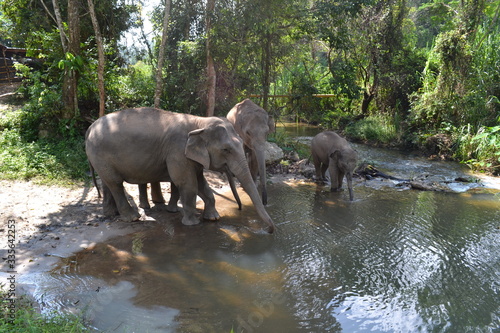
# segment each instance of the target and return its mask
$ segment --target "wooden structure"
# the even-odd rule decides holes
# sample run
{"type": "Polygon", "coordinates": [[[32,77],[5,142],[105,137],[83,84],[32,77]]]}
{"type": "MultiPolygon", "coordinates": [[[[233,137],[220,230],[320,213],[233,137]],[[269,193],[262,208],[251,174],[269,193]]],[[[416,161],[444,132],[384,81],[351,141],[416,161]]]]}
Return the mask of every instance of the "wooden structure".
{"type": "Polygon", "coordinates": [[[0,83],[10,83],[22,80],[20,77],[16,76],[16,71],[14,67],[14,60],[20,60],[20,62],[24,59],[26,59],[26,49],[8,47],[0,44],[0,83]]]}

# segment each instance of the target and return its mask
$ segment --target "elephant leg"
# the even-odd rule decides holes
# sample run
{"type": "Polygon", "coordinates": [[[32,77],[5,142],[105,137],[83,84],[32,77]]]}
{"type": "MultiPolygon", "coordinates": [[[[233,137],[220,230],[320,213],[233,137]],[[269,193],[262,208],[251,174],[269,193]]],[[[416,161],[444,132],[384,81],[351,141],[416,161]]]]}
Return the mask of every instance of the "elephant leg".
{"type": "Polygon", "coordinates": [[[205,205],[203,215],[204,219],[212,221],[216,221],[220,219],[220,216],[215,207],[215,198],[213,193],[202,173],[198,175],[198,194],[203,200],[205,205]]]}
{"type": "Polygon", "coordinates": [[[156,183],[151,183],[151,194],[153,203],[158,204],[163,204],[166,202],[164,198],[162,193],[161,186],[160,182],[154,182],[156,183]]]}
{"type": "Polygon", "coordinates": [[[182,224],[187,225],[196,225],[201,222],[197,216],[196,203],[197,191],[197,187],[195,184],[194,189],[186,186],[179,187],[180,196],[183,206],[183,213],[182,224]]]}
{"type": "Polygon", "coordinates": [[[313,161],[315,169],[316,177],[316,181],[318,181],[318,182],[322,180],[322,176],[321,163],[318,158],[314,155],[313,156],[313,161]]]}
{"type": "Polygon", "coordinates": [[[179,208],[177,204],[179,200],[180,196],[178,187],[172,182],[170,183],[171,191],[171,195],[168,203],[166,209],[168,212],[175,213],[179,212],[179,208]]]}
{"type": "Polygon", "coordinates": [[[141,215],[131,206],[126,197],[125,192],[123,185],[123,182],[118,183],[114,182],[108,182],[106,184],[114,199],[117,208],[119,213],[122,220],[129,222],[134,221],[139,219],[141,215]]]}
{"type": "Polygon", "coordinates": [[[113,217],[119,215],[119,212],[112,194],[110,190],[104,182],[102,182],[103,198],[103,214],[107,217],[113,217]]]}
{"type": "Polygon", "coordinates": [[[338,172],[338,179],[337,183],[338,185],[337,189],[340,190],[342,189],[343,181],[345,174],[345,172],[344,172],[339,169],[338,172]]]}
{"type": "Polygon", "coordinates": [[[151,208],[149,202],[147,190],[147,184],[140,184],[138,185],[139,189],[139,203],[140,201],[139,207],[145,209],[149,209],[151,208]]]}
{"type": "Polygon", "coordinates": [[[336,165],[330,165],[329,169],[331,186],[331,190],[332,192],[339,191],[339,171],[340,171],[336,165]]]}
{"type": "MultiPolygon", "coordinates": [[[[200,223],[200,219],[197,215],[196,202],[198,191],[198,182],[197,175],[202,172],[202,168],[194,168],[188,163],[181,165],[177,165],[169,170],[171,178],[171,183],[175,185],[178,190],[178,194],[182,203],[183,209],[183,214],[182,223],[185,225],[195,225],[200,223]]],[[[172,193],[174,197],[176,195],[174,191],[172,186],[172,193]]],[[[169,164],[174,166],[174,163],[169,164]]],[[[172,199],[176,200],[175,197],[172,199]]]]}
{"type": "Polygon", "coordinates": [[[253,150],[250,150],[248,156],[248,163],[250,171],[252,178],[254,181],[255,184],[257,180],[258,169],[258,165],[255,153],[253,150]]]}
{"type": "Polygon", "coordinates": [[[325,181],[326,179],[326,172],[328,169],[328,165],[327,165],[323,163],[321,165],[320,172],[320,176],[319,180],[321,181],[325,181]]]}

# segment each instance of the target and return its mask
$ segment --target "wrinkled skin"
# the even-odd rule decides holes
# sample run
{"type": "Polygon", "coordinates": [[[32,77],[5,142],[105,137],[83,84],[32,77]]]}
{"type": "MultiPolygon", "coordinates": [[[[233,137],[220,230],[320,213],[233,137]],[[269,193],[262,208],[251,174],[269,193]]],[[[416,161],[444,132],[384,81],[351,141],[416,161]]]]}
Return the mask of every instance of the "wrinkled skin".
{"type": "Polygon", "coordinates": [[[311,151],[316,173],[316,178],[319,182],[325,180],[325,173],[328,168],[331,184],[331,191],[341,191],[344,175],[348,185],[350,200],[353,201],[352,176],[357,164],[358,157],[356,152],[349,144],[346,140],[334,132],[330,131],[326,131],[316,135],[311,142],[311,151]]]}
{"type": "Polygon", "coordinates": [[[214,195],[203,176],[203,168],[218,171],[228,170],[234,174],[251,199],[260,217],[268,225],[267,231],[271,233],[275,228],[261,201],[246,162],[242,141],[228,121],[215,117],[199,117],[191,115],[170,112],[152,108],[139,108],[119,111],[100,118],[89,127],[86,136],[86,151],[90,164],[100,176],[103,184],[103,213],[108,216],[119,214],[123,220],[132,221],[139,219],[140,215],[128,202],[124,192],[123,183],[142,184],[172,181],[178,189],[180,199],[183,205],[183,213],[182,224],[187,225],[194,225],[200,222],[196,215],[196,196],[199,195],[205,203],[203,217],[212,220],[219,217],[215,207],[214,195]]]}
{"type": "Polygon", "coordinates": [[[266,170],[265,157],[265,145],[268,134],[274,132],[275,126],[273,118],[263,109],[249,99],[245,100],[235,105],[227,114],[227,119],[233,124],[236,131],[243,140],[247,154],[248,163],[253,180],[257,183],[257,175],[259,175],[259,191],[261,194],[263,205],[267,204],[266,170]]]}

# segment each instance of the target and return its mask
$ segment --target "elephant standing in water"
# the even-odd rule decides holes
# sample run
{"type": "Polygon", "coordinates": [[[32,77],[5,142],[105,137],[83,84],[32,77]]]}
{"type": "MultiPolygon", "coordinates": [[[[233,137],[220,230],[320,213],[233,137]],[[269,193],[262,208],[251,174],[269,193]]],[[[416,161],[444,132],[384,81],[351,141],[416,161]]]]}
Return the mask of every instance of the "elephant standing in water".
{"type": "Polygon", "coordinates": [[[245,100],[235,105],[227,114],[227,119],[233,124],[236,131],[243,140],[247,154],[249,167],[255,183],[259,174],[259,188],[262,198],[262,202],[265,206],[267,202],[266,175],[265,152],[265,146],[268,134],[275,131],[275,126],[273,118],[263,109],[249,99],[245,100]]]}
{"type": "Polygon", "coordinates": [[[334,132],[330,131],[326,131],[316,135],[311,142],[311,151],[316,173],[316,178],[319,182],[325,179],[325,173],[328,168],[331,184],[331,191],[341,191],[344,175],[348,185],[350,200],[353,201],[352,176],[358,160],[356,151],[352,148],[346,140],[334,132]]]}
{"type": "Polygon", "coordinates": [[[128,202],[123,187],[123,181],[134,184],[173,182],[178,189],[180,198],[183,205],[183,213],[182,224],[187,225],[194,225],[200,222],[196,215],[196,196],[200,195],[205,203],[203,217],[207,219],[218,219],[219,215],[215,208],[214,196],[203,175],[203,168],[218,171],[228,170],[234,174],[250,197],[260,217],[268,226],[267,230],[271,233],[275,230],[274,224],[261,201],[246,162],[242,141],[228,121],[217,117],[199,117],[187,114],[175,113],[152,108],[125,109],[100,118],[90,126],[86,134],[86,152],[91,166],[100,175],[103,185],[103,204],[104,214],[109,216],[120,214],[123,220],[132,221],[139,219],[140,215],[128,202]]]}

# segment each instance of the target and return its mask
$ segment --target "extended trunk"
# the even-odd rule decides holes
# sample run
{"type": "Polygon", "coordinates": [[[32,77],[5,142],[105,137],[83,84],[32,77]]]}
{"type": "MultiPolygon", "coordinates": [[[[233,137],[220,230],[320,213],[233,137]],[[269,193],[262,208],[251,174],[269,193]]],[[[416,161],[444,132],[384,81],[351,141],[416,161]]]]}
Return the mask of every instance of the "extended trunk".
{"type": "Polygon", "coordinates": [[[260,197],[256,186],[252,178],[246,162],[247,161],[240,161],[236,166],[230,167],[231,170],[239,181],[244,189],[251,199],[255,207],[260,218],[268,224],[267,232],[273,233],[275,229],[275,226],[271,218],[268,214],[262,202],[260,197]]]}

